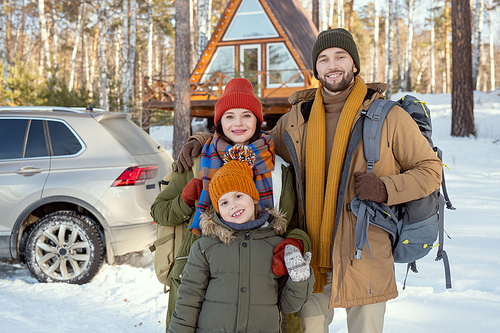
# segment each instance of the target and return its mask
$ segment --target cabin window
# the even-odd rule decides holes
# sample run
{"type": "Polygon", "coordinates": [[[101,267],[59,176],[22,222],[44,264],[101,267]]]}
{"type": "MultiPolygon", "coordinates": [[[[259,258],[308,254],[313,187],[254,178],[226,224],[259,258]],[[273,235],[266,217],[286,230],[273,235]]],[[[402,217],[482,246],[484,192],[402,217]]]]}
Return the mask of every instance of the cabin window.
{"type": "Polygon", "coordinates": [[[267,87],[278,87],[286,82],[285,86],[292,87],[302,86],[304,83],[304,78],[297,65],[284,43],[274,43],[270,44],[267,44],[267,69],[269,74],[267,77],[267,87]]]}
{"type": "Polygon", "coordinates": [[[251,82],[254,87],[260,84],[260,77],[259,73],[261,70],[261,48],[260,44],[256,44],[252,45],[240,45],[240,66],[241,76],[247,78],[251,82]]]}
{"type": "Polygon", "coordinates": [[[259,38],[263,38],[278,37],[279,35],[258,0],[243,0],[231,22],[229,27],[223,39],[224,41],[235,40],[259,38]]]}
{"type": "MultiPolygon", "coordinates": [[[[220,73],[224,74],[223,75],[223,85],[225,86],[230,79],[234,77],[235,68],[234,63],[234,46],[224,46],[217,49],[212,59],[202,80],[202,82],[207,82],[213,77],[220,73]]],[[[219,82],[217,80],[213,81],[215,85],[219,82]]]]}

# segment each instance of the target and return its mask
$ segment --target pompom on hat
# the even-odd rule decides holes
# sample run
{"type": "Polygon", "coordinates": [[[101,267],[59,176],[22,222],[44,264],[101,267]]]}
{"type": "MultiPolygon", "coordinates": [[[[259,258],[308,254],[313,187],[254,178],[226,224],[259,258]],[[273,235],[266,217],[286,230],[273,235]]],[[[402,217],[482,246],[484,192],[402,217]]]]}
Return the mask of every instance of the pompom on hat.
{"type": "Polygon", "coordinates": [[[214,175],[209,184],[209,192],[212,204],[217,213],[219,214],[218,201],[221,196],[227,193],[236,191],[244,193],[256,200],[259,201],[259,194],[253,179],[253,167],[255,159],[255,155],[249,147],[241,145],[235,145],[227,151],[223,159],[225,163],[214,175]]]}
{"type": "Polygon", "coordinates": [[[357,70],[354,74],[355,77],[360,71],[360,60],[357,47],[352,35],[346,29],[340,28],[334,28],[336,29],[325,30],[319,33],[315,42],[312,49],[312,56],[311,58],[314,75],[318,79],[318,74],[316,69],[316,65],[317,59],[320,53],[329,48],[337,47],[342,49],[349,53],[352,58],[357,70]]]}
{"type": "Polygon", "coordinates": [[[263,118],[262,105],[254,93],[252,84],[248,79],[242,78],[232,78],[227,84],[221,97],[215,105],[214,122],[217,123],[223,114],[229,109],[240,108],[249,110],[259,119],[262,124],[263,118]]]}

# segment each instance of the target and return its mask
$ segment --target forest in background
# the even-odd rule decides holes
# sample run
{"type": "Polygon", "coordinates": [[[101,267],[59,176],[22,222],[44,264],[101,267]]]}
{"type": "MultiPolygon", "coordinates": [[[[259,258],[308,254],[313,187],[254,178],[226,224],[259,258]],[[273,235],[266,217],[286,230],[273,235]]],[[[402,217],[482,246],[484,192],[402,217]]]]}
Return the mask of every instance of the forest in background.
{"type": "MultiPolygon", "coordinates": [[[[105,0],[68,1],[52,0],[0,0],[0,104],[5,105],[34,105],[93,106],[108,110],[132,112],[136,121],[140,124],[143,77],[173,78],[175,66],[175,2],[171,0],[125,0],[120,2],[105,0]]],[[[366,82],[385,81],[390,83],[392,92],[403,90],[424,93],[450,92],[453,75],[451,68],[451,0],[372,0],[361,6],[355,5],[354,0],[299,0],[320,30],[342,26],[351,31],[358,45],[361,61],[361,75],[366,82]],[[421,18],[414,17],[417,10],[421,18]]],[[[471,0],[472,22],[472,62],[475,90],[494,90],[499,84],[498,74],[500,59],[498,37],[493,35],[498,29],[498,0],[471,0]]],[[[227,4],[228,0],[177,0],[189,2],[190,13],[191,69],[197,61],[227,4]]],[[[172,113],[152,113],[150,126],[172,123],[172,113]]]]}

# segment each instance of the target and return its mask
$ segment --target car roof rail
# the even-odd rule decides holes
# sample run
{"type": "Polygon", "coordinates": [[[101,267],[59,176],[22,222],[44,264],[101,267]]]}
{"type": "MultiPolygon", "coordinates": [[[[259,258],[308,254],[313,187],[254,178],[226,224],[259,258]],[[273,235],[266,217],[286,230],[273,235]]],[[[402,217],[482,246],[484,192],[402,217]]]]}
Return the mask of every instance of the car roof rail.
{"type": "Polygon", "coordinates": [[[98,108],[93,108],[92,110],[88,110],[84,107],[73,107],[51,106],[12,106],[14,107],[8,106],[10,107],[0,107],[0,111],[28,111],[51,112],[69,112],[78,113],[101,112],[106,112],[106,110],[98,108]]]}

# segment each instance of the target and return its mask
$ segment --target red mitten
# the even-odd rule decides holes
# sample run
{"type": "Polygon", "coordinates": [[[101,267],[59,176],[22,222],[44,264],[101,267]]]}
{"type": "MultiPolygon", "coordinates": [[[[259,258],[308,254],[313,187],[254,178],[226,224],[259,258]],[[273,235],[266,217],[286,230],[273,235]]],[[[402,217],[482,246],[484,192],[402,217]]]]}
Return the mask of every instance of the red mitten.
{"type": "Polygon", "coordinates": [[[355,192],[360,200],[369,200],[375,202],[386,202],[388,198],[387,191],[385,185],[380,178],[376,175],[372,173],[354,172],[355,182],[355,192]]]}
{"type": "Polygon", "coordinates": [[[200,195],[203,189],[203,185],[202,180],[197,178],[193,178],[184,188],[181,196],[185,203],[189,205],[190,207],[194,206],[194,202],[200,198],[200,195]]]}
{"type": "Polygon", "coordinates": [[[272,262],[272,270],[275,275],[280,276],[288,275],[288,271],[285,264],[284,257],[285,249],[286,245],[293,245],[299,249],[302,254],[303,250],[303,245],[301,241],[297,239],[291,238],[287,238],[281,242],[274,250],[274,254],[272,262]]]}

